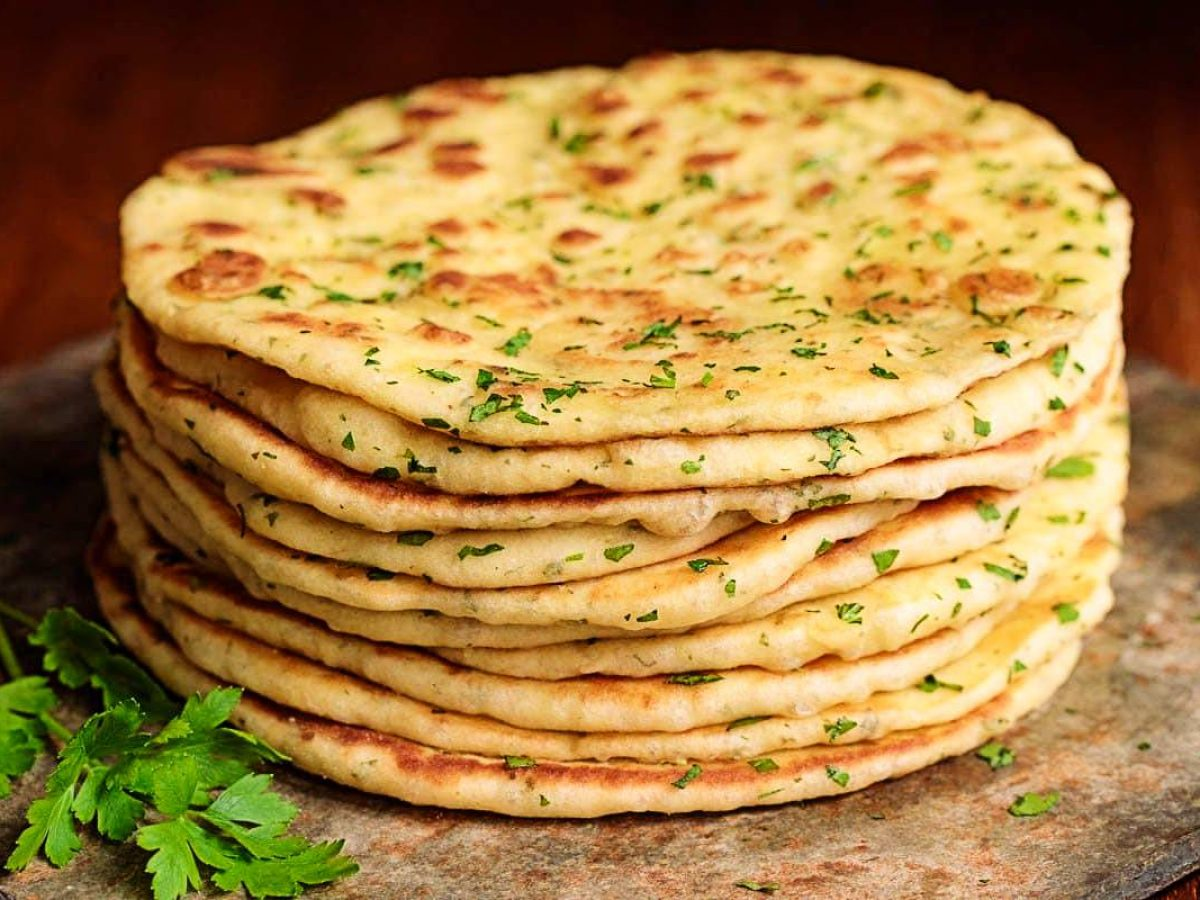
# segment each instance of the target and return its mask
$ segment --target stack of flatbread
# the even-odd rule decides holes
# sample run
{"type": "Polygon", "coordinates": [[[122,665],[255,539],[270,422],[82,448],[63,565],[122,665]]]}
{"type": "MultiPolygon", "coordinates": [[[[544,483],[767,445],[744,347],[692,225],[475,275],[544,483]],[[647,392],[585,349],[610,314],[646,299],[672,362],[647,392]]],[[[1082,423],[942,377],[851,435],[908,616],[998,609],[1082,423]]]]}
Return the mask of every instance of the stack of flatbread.
{"type": "Polygon", "coordinates": [[[122,214],[125,298],[118,305],[118,350],[95,380],[112,432],[101,455],[110,508],[90,555],[104,613],[129,650],[181,694],[227,682],[245,687],[238,720],[316,774],[416,803],[543,817],[725,809],[849,792],[978,747],[1043,702],[1070,675],[1084,636],[1108,611],[1128,462],[1119,311],[1131,229],[1128,207],[1107,176],[1029,111],[918,74],[832,58],[713,52],[504,78],[446,81],[353,106],[299,135],[256,146],[216,146],[178,154],[128,199],[122,214]]]}

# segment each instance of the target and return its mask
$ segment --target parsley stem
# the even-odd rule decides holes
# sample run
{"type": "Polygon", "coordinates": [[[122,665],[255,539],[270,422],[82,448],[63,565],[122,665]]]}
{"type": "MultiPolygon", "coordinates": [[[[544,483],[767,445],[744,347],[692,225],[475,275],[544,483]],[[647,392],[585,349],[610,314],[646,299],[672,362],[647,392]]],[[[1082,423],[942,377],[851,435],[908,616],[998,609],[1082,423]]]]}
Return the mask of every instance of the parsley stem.
{"type": "Polygon", "coordinates": [[[14,681],[22,677],[24,673],[17,659],[6,629],[0,622],[0,662],[9,680],[14,681]]]}
{"type": "Polygon", "coordinates": [[[28,614],[1,600],[0,601],[0,615],[8,618],[32,630],[38,628],[38,621],[28,614]]]}

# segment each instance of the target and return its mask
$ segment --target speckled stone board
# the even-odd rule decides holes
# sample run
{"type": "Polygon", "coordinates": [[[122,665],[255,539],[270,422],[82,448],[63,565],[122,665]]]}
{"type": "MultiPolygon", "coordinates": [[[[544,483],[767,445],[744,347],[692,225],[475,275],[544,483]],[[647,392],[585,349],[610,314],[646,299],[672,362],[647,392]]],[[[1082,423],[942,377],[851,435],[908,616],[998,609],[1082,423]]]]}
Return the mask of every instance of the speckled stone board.
{"type": "MultiPolygon", "coordinates": [[[[1005,738],[1018,755],[1016,765],[995,772],[970,755],[839,799],[723,815],[623,816],[588,822],[527,821],[419,808],[360,794],[285,769],[278,778],[303,811],[299,826],[315,838],[343,837],[363,867],[360,875],[318,895],[324,898],[562,898],[751,897],[736,881],[778,882],[776,897],[1144,897],[1200,867],[1200,391],[1186,388],[1147,363],[1131,365],[1134,459],[1124,563],[1117,577],[1118,607],[1087,644],[1082,663],[1063,691],[1005,738]],[[1062,805],[1040,818],[1016,819],[1005,811],[1018,793],[1061,790],[1062,805]]],[[[0,376],[0,590],[8,601],[34,612],[59,602],[94,609],[79,557],[101,500],[93,462],[98,423],[85,372],[102,350],[96,343],[67,349],[34,370],[0,376]]],[[[92,842],[72,867],[60,872],[40,862],[0,885],[14,899],[149,897],[141,850],[92,842]]],[[[0,843],[8,854],[23,809],[49,766],[44,762],[0,808],[0,843]]]]}

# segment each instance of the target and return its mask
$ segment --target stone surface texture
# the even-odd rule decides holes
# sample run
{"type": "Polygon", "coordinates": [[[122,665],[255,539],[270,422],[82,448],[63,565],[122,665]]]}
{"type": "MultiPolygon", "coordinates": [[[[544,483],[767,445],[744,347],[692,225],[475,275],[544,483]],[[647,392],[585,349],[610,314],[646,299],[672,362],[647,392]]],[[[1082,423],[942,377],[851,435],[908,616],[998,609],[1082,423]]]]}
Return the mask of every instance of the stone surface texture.
{"type": "MultiPolygon", "coordinates": [[[[971,755],[842,798],[739,813],[679,816],[633,815],[583,822],[529,821],[420,808],[365,795],[286,769],[277,776],[285,792],[303,807],[299,828],[318,838],[342,837],[363,866],[359,876],[315,896],[334,898],[560,898],[751,897],[736,881],[778,882],[777,897],[1145,897],[1200,867],[1200,391],[1186,388],[1152,365],[1135,361],[1129,370],[1133,415],[1133,468],[1123,565],[1117,575],[1118,606],[1086,646],[1081,665],[1063,691],[1005,738],[1018,755],[1016,765],[995,772],[971,755]],[[1018,793],[1060,789],[1062,805],[1040,818],[1016,819],[1005,811],[1018,793]]],[[[0,373],[0,586],[5,600],[35,612],[58,603],[95,611],[79,557],[101,502],[94,461],[99,421],[86,376],[104,346],[97,341],[67,348],[33,369],[0,373]]],[[[150,897],[141,850],[89,841],[79,860],[62,872],[38,861],[22,874],[0,879],[1,890],[19,899],[150,897]]],[[[0,807],[0,842],[6,855],[19,828],[21,812],[49,767],[45,760],[0,807]]]]}

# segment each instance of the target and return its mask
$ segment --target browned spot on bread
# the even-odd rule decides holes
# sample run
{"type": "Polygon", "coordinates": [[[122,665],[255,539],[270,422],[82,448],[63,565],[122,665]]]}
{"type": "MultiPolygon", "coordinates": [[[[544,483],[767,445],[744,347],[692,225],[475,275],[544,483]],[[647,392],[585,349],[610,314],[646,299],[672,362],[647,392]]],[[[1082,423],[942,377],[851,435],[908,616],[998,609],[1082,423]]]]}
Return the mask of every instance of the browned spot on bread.
{"type": "Polygon", "coordinates": [[[171,286],[178,290],[212,299],[227,298],[246,293],[261,281],[266,269],[266,263],[262,258],[252,253],[227,249],[222,249],[207,254],[194,266],[179,273],[172,279],[171,286]]]}
{"type": "Polygon", "coordinates": [[[737,209],[757,204],[767,198],[767,193],[760,191],[754,192],[734,193],[711,206],[712,211],[723,211],[737,209]]]}
{"type": "Polygon", "coordinates": [[[337,193],[332,191],[308,188],[294,188],[288,192],[288,199],[293,202],[305,204],[312,207],[319,213],[325,215],[335,215],[341,212],[346,204],[344,197],[337,193]]]}
{"type": "Polygon", "coordinates": [[[710,89],[692,88],[683,91],[679,94],[679,98],[686,102],[700,102],[707,99],[713,95],[714,91],[710,89]]]}
{"type": "Polygon", "coordinates": [[[453,178],[463,178],[472,176],[486,170],[486,165],[472,159],[448,158],[433,160],[433,169],[437,174],[453,178]]]}
{"type": "Polygon", "coordinates": [[[655,254],[654,261],[670,265],[683,262],[688,262],[698,258],[698,254],[693,252],[684,250],[673,245],[669,245],[655,254]]]}
{"type": "Polygon", "coordinates": [[[738,116],[737,121],[739,124],[750,127],[755,127],[764,124],[768,121],[768,117],[760,113],[748,112],[744,112],[738,116]]]}
{"type": "Polygon", "coordinates": [[[970,229],[970,223],[966,219],[956,216],[951,216],[946,223],[946,230],[951,233],[958,234],[970,229]]]}
{"type": "Polygon", "coordinates": [[[562,232],[555,239],[557,243],[568,246],[580,246],[585,245],[599,239],[599,235],[585,229],[577,228],[573,228],[562,232]]]}
{"type": "Polygon", "coordinates": [[[907,159],[925,154],[947,155],[968,150],[972,145],[966,138],[952,132],[936,131],[917,139],[899,141],[879,158],[881,162],[889,162],[907,159]]]}
{"type": "Polygon", "coordinates": [[[800,238],[794,238],[784,243],[778,248],[777,253],[782,256],[789,257],[797,257],[806,253],[811,249],[811,245],[808,240],[800,238]]]}
{"type": "Polygon", "coordinates": [[[586,101],[588,107],[593,113],[602,114],[614,111],[629,105],[626,97],[618,91],[602,88],[594,91],[589,95],[586,101]]]}
{"type": "Polygon", "coordinates": [[[431,84],[425,90],[431,93],[437,93],[468,101],[491,104],[498,103],[504,100],[506,95],[492,88],[484,80],[469,78],[447,79],[431,84]]]}
{"type": "Polygon", "coordinates": [[[1011,198],[1009,202],[1012,207],[1020,211],[1037,210],[1041,210],[1052,207],[1055,203],[1054,198],[1047,196],[1036,196],[1026,193],[1021,193],[1011,198]]]}
{"type": "Polygon", "coordinates": [[[424,106],[413,106],[405,109],[403,115],[405,120],[416,123],[428,123],[455,116],[457,112],[455,108],[424,106]]]}
{"type": "Polygon", "coordinates": [[[821,126],[826,122],[826,118],[824,116],[814,113],[810,113],[801,121],[800,126],[803,128],[813,128],[821,126]]]}
{"type": "Polygon", "coordinates": [[[415,143],[416,137],[406,135],[378,147],[370,151],[368,155],[386,155],[395,153],[415,143]]]}
{"type": "Polygon", "coordinates": [[[626,140],[635,140],[660,131],[662,127],[661,121],[657,119],[651,119],[641,123],[629,130],[626,135],[626,140]]]}
{"type": "Polygon", "coordinates": [[[833,194],[836,190],[836,186],[830,180],[824,180],[808,188],[804,196],[805,201],[810,203],[819,201],[833,194]]]}
{"type": "Polygon", "coordinates": [[[454,236],[463,234],[467,229],[463,223],[454,218],[450,218],[437,221],[431,224],[428,229],[429,231],[439,235],[454,236]]]}
{"type": "Polygon", "coordinates": [[[432,167],[437,174],[453,178],[464,178],[486,170],[486,166],[475,157],[482,147],[475,141],[439,143],[431,149],[432,167]]]}
{"type": "Polygon", "coordinates": [[[713,166],[729,162],[737,158],[739,151],[722,151],[720,152],[704,152],[691,155],[684,160],[684,168],[695,171],[708,169],[713,166]]]}
{"type": "Polygon", "coordinates": [[[368,330],[366,326],[355,322],[341,322],[335,323],[320,319],[295,311],[273,312],[260,316],[257,321],[262,324],[280,324],[290,326],[302,331],[342,338],[354,338],[368,330]]]}
{"type": "Polygon", "coordinates": [[[977,297],[981,300],[1017,299],[1034,294],[1038,289],[1037,279],[1028,271],[998,267],[985,272],[971,273],[960,277],[955,284],[956,289],[965,295],[977,297]]]}
{"type": "Polygon", "coordinates": [[[188,230],[193,234],[206,237],[226,237],[245,233],[246,229],[239,225],[232,223],[217,221],[199,221],[188,226],[188,230]]]}
{"type": "Polygon", "coordinates": [[[787,68],[781,67],[776,67],[764,71],[761,76],[761,80],[773,83],[795,86],[805,83],[807,77],[803,74],[787,68]]]}
{"type": "Polygon", "coordinates": [[[469,343],[473,340],[470,335],[447,328],[430,321],[424,321],[412,329],[411,333],[427,341],[438,343],[459,345],[469,343]]]}
{"type": "Polygon", "coordinates": [[[465,273],[455,270],[443,270],[432,275],[428,280],[428,285],[434,289],[461,289],[467,285],[469,278],[465,273]]]}
{"type": "Polygon", "coordinates": [[[625,167],[617,166],[587,165],[583,169],[591,181],[599,186],[610,186],[624,183],[632,179],[634,175],[633,171],[625,167]]]}
{"type": "Polygon", "coordinates": [[[856,273],[855,280],[877,285],[899,274],[899,268],[889,263],[874,263],[864,267],[856,273]]]}
{"type": "Polygon", "coordinates": [[[241,177],[304,174],[305,170],[297,168],[293,165],[270,157],[258,147],[231,145],[192,149],[177,154],[164,165],[164,174],[177,176],[190,174],[209,175],[215,172],[222,172],[241,177]]]}

